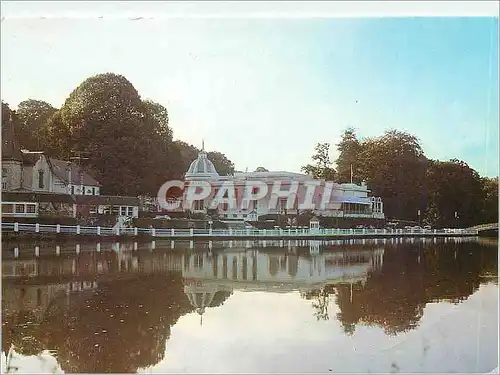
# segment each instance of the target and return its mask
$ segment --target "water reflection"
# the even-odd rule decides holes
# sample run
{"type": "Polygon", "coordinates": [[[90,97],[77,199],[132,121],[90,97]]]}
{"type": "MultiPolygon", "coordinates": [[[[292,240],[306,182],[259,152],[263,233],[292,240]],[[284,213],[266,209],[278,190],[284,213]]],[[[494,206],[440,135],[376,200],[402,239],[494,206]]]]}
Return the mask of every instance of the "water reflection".
{"type": "Polygon", "coordinates": [[[191,313],[199,314],[200,325],[207,310],[223,306],[235,292],[260,293],[296,293],[304,300],[310,300],[311,317],[317,321],[338,320],[347,335],[353,335],[359,326],[382,327],[386,334],[393,335],[417,328],[428,303],[443,301],[457,304],[474,293],[481,283],[496,282],[498,253],[494,247],[471,243],[449,241],[425,242],[416,240],[412,243],[388,242],[384,245],[373,242],[360,242],[356,244],[285,241],[248,246],[248,241],[232,241],[231,247],[222,247],[225,243],[187,244],[165,245],[157,242],[153,248],[150,244],[100,245],[98,252],[96,244],[77,244],[59,245],[57,252],[54,245],[38,246],[38,256],[26,257],[29,247],[34,245],[4,244],[4,249],[14,246],[20,250],[18,256],[3,256],[2,347],[5,352],[13,342],[22,354],[36,354],[45,349],[55,350],[61,367],[67,372],[133,372],[156,364],[164,358],[172,328],[181,317],[191,313]],[[331,314],[332,301],[338,308],[331,314]]]}

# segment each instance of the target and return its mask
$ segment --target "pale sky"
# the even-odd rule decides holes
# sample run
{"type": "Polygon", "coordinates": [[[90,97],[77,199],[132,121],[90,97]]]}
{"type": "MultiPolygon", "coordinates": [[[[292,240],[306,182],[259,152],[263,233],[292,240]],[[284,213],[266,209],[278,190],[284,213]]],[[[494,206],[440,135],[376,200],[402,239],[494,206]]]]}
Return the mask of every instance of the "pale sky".
{"type": "MultiPolygon", "coordinates": [[[[159,102],[168,109],[174,138],[200,146],[203,138],[207,149],[220,151],[233,161],[239,170],[253,170],[260,165],[273,170],[300,171],[300,166],[308,164],[316,142],[337,143],[343,130],[349,126],[356,128],[360,137],[380,135],[389,128],[405,130],[419,137],[426,156],[443,160],[462,159],[482,175],[497,176],[499,167],[498,64],[498,18],[359,18],[254,16],[250,17],[168,17],[151,9],[151,3],[143,5],[144,12],[130,11],[123,3],[115,2],[107,7],[86,3],[78,5],[89,13],[57,14],[58,4],[35,3],[20,5],[2,3],[2,98],[13,108],[28,98],[46,101],[59,108],[72,91],[87,78],[100,73],[111,72],[124,75],[144,98],[159,102]],[[132,20],[126,17],[146,15],[144,19],[132,20]]],[[[338,155],[332,147],[332,159],[338,155]]]]}

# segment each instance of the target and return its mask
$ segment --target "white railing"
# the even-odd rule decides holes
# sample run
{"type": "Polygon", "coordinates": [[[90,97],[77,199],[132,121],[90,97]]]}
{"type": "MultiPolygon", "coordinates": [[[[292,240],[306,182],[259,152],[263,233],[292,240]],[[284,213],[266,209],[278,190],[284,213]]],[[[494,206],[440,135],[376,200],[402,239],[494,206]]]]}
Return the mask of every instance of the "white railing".
{"type": "Polygon", "coordinates": [[[470,228],[466,229],[442,229],[438,230],[416,229],[344,229],[333,228],[313,229],[306,228],[268,229],[181,229],[159,228],[119,228],[80,226],[46,225],[36,224],[2,223],[2,232],[43,233],[49,233],[79,235],[112,236],[124,235],[133,236],[141,234],[145,234],[154,237],[185,237],[189,238],[196,237],[297,237],[346,236],[378,237],[391,236],[391,237],[406,236],[450,236],[458,235],[462,236],[467,235],[475,237],[478,233],[477,229],[470,228]]]}

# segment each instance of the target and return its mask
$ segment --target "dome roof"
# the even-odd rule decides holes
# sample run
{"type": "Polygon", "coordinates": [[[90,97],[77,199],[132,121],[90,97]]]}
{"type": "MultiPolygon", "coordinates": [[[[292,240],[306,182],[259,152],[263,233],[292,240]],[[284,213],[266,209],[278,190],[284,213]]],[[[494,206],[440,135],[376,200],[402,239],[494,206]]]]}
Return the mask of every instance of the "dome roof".
{"type": "Polygon", "coordinates": [[[218,178],[219,176],[218,172],[213,164],[208,158],[207,153],[203,150],[199,152],[199,153],[197,158],[191,164],[185,176],[187,179],[208,178],[218,178]]]}

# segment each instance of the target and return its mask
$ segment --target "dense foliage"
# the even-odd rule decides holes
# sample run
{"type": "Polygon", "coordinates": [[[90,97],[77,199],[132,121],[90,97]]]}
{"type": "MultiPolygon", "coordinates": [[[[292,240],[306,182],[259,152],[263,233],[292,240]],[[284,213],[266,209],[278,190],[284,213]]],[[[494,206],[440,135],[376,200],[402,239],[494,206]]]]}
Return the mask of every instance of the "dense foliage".
{"type": "MultiPolygon", "coordinates": [[[[88,78],[73,91],[59,110],[40,100],[29,99],[20,103],[17,111],[11,110],[7,104],[2,102],[2,124],[12,120],[21,148],[45,152],[50,156],[66,160],[79,154],[85,158],[80,161],[103,185],[102,194],[155,196],[159,188],[166,180],[182,178],[189,165],[197,156],[199,149],[183,141],[174,140],[167,109],[159,103],[142,99],[136,89],[124,76],[107,73],[88,78]]],[[[303,171],[317,178],[343,183],[352,181],[356,183],[366,182],[373,194],[383,198],[385,217],[415,221],[436,226],[466,226],[498,221],[498,179],[483,178],[463,161],[456,160],[444,161],[431,160],[426,157],[417,138],[403,131],[390,130],[378,137],[359,139],[354,129],[347,129],[337,145],[338,155],[335,168],[330,158],[330,143],[317,143],[311,163],[302,167],[303,171]]],[[[234,163],[217,150],[207,153],[221,176],[236,173],[234,163]]],[[[255,171],[268,171],[263,166],[255,171]]]]}
{"type": "Polygon", "coordinates": [[[312,165],[306,165],[302,169],[315,177],[324,178],[341,183],[351,182],[351,172],[353,183],[366,182],[374,196],[380,196],[384,203],[384,212],[388,218],[419,221],[423,224],[428,224],[440,227],[449,227],[453,226],[466,227],[481,223],[497,222],[498,218],[498,179],[481,178],[478,173],[462,161],[454,159],[447,161],[430,160],[424,154],[418,139],[413,135],[400,131],[392,130],[385,132],[381,137],[359,139],[352,128],[346,130],[337,146],[339,155],[336,161],[336,174],[328,157],[329,143],[318,144],[312,158],[316,163],[312,165]]]}
{"type": "MultiPolygon", "coordinates": [[[[162,184],[168,179],[181,178],[191,163],[197,156],[199,150],[193,146],[181,141],[174,141],[172,130],[169,125],[168,111],[165,107],[150,100],[142,100],[134,86],[123,76],[109,73],[89,77],[73,91],[60,109],[56,109],[47,103],[36,100],[27,100],[20,103],[17,112],[10,111],[7,104],[1,103],[5,114],[14,113],[15,128],[22,147],[32,150],[44,151],[50,156],[66,160],[79,154],[85,158],[80,161],[103,185],[102,194],[131,195],[155,195],[162,184]]],[[[208,154],[221,175],[234,173],[234,164],[223,154],[213,150],[208,154]]]]}

